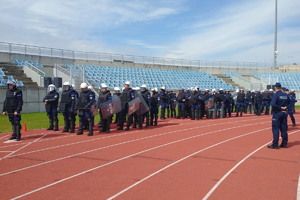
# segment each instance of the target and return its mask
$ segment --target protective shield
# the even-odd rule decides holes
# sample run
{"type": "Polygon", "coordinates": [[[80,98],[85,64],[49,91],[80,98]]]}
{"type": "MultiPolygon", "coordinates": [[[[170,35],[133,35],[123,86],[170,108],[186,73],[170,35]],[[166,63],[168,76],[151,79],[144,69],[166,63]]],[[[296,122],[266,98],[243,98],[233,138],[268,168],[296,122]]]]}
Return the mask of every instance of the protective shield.
{"type": "Polygon", "coordinates": [[[138,97],[134,99],[128,103],[128,115],[130,115],[134,113],[138,110],[140,109],[141,99],[142,98],[138,97]]]}
{"type": "Polygon", "coordinates": [[[112,100],[104,102],[105,103],[100,104],[100,108],[103,119],[106,119],[110,117],[114,114],[120,112],[122,110],[121,101],[119,97],[114,95],[112,98],[112,100]]]}
{"type": "Polygon", "coordinates": [[[212,109],[214,109],[214,106],[215,102],[213,98],[211,98],[206,101],[205,102],[205,110],[212,109]]]}
{"type": "Polygon", "coordinates": [[[93,116],[95,116],[97,113],[97,106],[95,105],[91,105],[91,106],[90,110],[93,116]]]}
{"type": "Polygon", "coordinates": [[[142,115],[150,110],[150,109],[143,97],[139,97],[141,101],[139,109],[136,111],[136,114],[140,116],[141,115],[142,115]]]}

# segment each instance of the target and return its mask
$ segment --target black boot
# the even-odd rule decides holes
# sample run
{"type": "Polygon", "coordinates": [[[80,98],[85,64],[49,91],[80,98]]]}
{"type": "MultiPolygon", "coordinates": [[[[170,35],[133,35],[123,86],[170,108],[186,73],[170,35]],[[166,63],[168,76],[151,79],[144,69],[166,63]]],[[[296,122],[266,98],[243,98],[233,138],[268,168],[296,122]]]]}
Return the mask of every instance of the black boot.
{"type": "Polygon", "coordinates": [[[54,124],[54,131],[58,131],[59,130],[58,127],[58,118],[56,117],[53,118],[54,124]]]}
{"type": "Polygon", "coordinates": [[[79,128],[77,134],[78,135],[82,135],[83,133],[83,120],[80,120],[79,124],[79,128]]]}
{"type": "Polygon", "coordinates": [[[70,129],[69,133],[75,133],[75,122],[74,124],[75,121],[72,117],[70,120],[70,129]]]}
{"type": "Polygon", "coordinates": [[[20,122],[16,122],[15,128],[16,134],[16,141],[20,141],[21,139],[21,131],[20,133],[21,129],[21,125],[20,122]]]}
{"type": "Polygon", "coordinates": [[[236,112],[236,117],[238,117],[238,113],[240,112],[236,112]]]}
{"type": "Polygon", "coordinates": [[[49,118],[49,128],[46,129],[48,130],[53,130],[53,118],[49,118]]]}
{"type": "Polygon", "coordinates": [[[269,115],[269,110],[271,109],[267,108],[266,107],[265,115],[269,115]]]}
{"type": "Polygon", "coordinates": [[[159,125],[158,124],[158,115],[155,115],[154,127],[155,126],[159,125]]]}
{"type": "Polygon", "coordinates": [[[13,133],[12,136],[8,139],[11,140],[16,139],[16,127],[13,123],[12,128],[13,133]]]}
{"type": "Polygon", "coordinates": [[[88,120],[88,128],[89,132],[87,136],[93,136],[93,126],[94,124],[92,119],[90,117],[88,120]]]}

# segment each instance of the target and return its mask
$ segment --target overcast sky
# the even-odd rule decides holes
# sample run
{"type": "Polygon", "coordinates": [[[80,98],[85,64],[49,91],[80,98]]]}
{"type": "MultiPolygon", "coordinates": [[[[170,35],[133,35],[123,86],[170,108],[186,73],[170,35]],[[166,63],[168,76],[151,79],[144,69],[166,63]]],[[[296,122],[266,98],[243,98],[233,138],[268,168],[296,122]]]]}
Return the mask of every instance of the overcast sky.
{"type": "MultiPolygon", "coordinates": [[[[275,0],[139,0],[12,0],[0,0],[0,41],[66,49],[135,55],[207,60],[246,61],[271,62],[273,58],[274,42],[274,30],[275,0]]],[[[300,0],[278,0],[279,4],[278,23],[278,46],[279,54],[278,63],[300,63],[300,0]]]]}

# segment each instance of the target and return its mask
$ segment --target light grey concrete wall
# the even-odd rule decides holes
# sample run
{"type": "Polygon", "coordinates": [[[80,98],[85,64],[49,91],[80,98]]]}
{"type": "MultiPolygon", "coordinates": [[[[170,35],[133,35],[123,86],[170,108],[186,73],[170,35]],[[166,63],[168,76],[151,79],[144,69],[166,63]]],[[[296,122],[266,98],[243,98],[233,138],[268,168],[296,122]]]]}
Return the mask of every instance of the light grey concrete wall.
{"type": "MultiPolygon", "coordinates": [[[[23,96],[24,105],[23,103],[23,109],[22,113],[45,112],[45,107],[43,102],[42,101],[45,96],[47,92],[47,89],[43,88],[19,88],[22,90],[23,96]]],[[[3,103],[5,99],[7,88],[5,87],[0,87],[0,108],[2,112],[3,104],[3,103]]]]}

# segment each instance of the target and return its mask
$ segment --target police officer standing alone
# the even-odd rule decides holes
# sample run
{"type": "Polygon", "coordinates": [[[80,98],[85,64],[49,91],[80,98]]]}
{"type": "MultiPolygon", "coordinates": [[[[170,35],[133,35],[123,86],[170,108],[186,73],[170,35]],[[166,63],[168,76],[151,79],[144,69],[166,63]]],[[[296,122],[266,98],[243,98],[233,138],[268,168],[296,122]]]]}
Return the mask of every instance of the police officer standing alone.
{"type": "Polygon", "coordinates": [[[58,131],[58,112],[57,107],[58,109],[59,94],[56,90],[56,89],[55,85],[51,84],[48,87],[48,94],[44,97],[43,102],[45,103],[45,107],[49,121],[49,128],[47,128],[47,130],[51,130],[58,131]]]}
{"type": "Polygon", "coordinates": [[[82,91],[81,92],[75,109],[79,111],[78,115],[80,120],[79,129],[77,133],[77,135],[82,135],[83,133],[83,127],[85,119],[89,120],[88,121],[88,129],[89,131],[88,136],[92,136],[93,134],[93,127],[94,123],[93,118],[94,120],[93,115],[91,111],[91,107],[95,102],[95,94],[90,90],[88,90],[88,86],[86,83],[82,83],[80,86],[82,91]]]}
{"type": "Polygon", "coordinates": [[[22,91],[20,89],[16,88],[16,82],[14,81],[7,81],[8,89],[6,93],[6,97],[3,105],[3,109],[2,114],[5,115],[7,114],[10,122],[11,122],[12,126],[13,133],[11,137],[8,139],[11,140],[16,139],[16,141],[20,141],[21,139],[21,131],[20,133],[21,127],[21,123],[20,125],[21,117],[21,113],[22,109],[23,101],[22,91]]]}
{"type": "Polygon", "coordinates": [[[272,144],[267,147],[273,149],[278,149],[279,135],[279,131],[281,132],[282,142],[280,146],[280,147],[285,148],[287,148],[288,139],[287,128],[288,130],[287,123],[287,112],[286,114],[287,106],[291,103],[287,94],[282,92],[280,83],[276,83],[275,86],[276,92],[272,99],[271,104],[273,110],[272,123],[273,140],[272,144]]]}
{"type": "Polygon", "coordinates": [[[296,126],[296,122],[293,111],[295,104],[298,101],[295,98],[295,96],[292,96],[288,89],[286,89],[286,94],[288,94],[290,101],[289,106],[288,104],[287,112],[290,117],[292,122],[292,126],[294,127],[296,126]]]}

